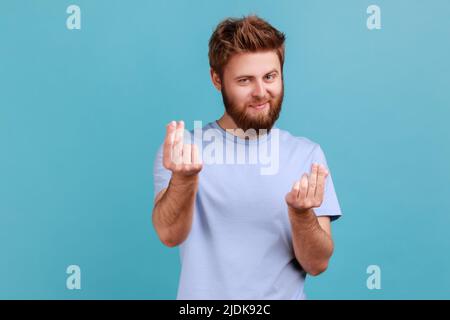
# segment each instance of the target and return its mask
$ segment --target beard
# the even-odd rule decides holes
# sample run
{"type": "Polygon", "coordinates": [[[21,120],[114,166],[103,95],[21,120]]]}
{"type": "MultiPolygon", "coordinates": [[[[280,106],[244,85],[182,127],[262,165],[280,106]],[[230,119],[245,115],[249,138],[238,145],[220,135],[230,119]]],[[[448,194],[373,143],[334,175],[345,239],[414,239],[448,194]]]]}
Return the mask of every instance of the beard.
{"type": "Polygon", "coordinates": [[[260,130],[265,130],[269,133],[280,114],[284,95],[284,83],[283,83],[281,92],[278,96],[260,99],[251,102],[245,105],[242,109],[233,102],[229,97],[224,86],[222,88],[222,97],[226,112],[227,112],[239,129],[241,129],[245,132],[249,129],[254,129],[258,135],[260,130]],[[248,108],[251,108],[247,105],[257,105],[266,101],[269,101],[269,110],[260,112],[249,112],[248,108]]]}

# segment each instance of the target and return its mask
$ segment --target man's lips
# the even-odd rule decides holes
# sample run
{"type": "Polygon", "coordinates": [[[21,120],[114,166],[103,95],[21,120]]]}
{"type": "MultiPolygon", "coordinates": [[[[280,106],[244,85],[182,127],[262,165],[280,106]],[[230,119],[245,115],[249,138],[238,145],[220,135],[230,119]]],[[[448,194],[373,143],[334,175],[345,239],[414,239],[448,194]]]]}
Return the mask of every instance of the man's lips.
{"type": "Polygon", "coordinates": [[[269,102],[267,101],[261,104],[254,104],[249,106],[251,107],[258,110],[265,108],[267,106],[269,106],[269,102]]]}

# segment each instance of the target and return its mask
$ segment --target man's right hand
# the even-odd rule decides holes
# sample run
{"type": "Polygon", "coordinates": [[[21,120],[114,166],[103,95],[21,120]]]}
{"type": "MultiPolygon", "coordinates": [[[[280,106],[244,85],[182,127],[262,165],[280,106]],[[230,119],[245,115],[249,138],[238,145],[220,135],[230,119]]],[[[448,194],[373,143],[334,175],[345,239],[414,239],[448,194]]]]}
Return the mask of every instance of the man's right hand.
{"type": "Polygon", "coordinates": [[[192,226],[195,199],[199,181],[198,174],[202,170],[202,165],[197,146],[194,144],[184,144],[184,125],[183,121],[178,122],[172,121],[167,127],[167,131],[163,147],[163,166],[172,172],[172,176],[168,187],[160,191],[155,199],[155,204],[153,209],[152,220],[156,231],[162,243],[170,247],[177,246],[187,238],[192,226]]]}
{"type": "Polygon", "coordinates": [[[173,177],[185,178],[195,176],[201,171],[202,167],[201,159],[199,157],[198,147],[194,144],[184,144],[184,122],[182,121],[177,122],[173,121],[167,125],[167,130],[163,150],[163,164],[165,168],[171,171],[173,177]]]}

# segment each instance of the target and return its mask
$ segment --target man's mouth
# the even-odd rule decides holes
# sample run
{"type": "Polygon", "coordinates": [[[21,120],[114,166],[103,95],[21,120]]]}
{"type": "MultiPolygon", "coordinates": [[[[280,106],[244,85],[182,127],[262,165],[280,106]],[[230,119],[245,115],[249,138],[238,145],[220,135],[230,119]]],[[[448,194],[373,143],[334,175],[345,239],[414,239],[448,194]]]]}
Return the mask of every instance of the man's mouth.
{"type": "Polygon", "coordinates": [[[265,102],[261,104],[256,104],[258,105],[254,104],[249,106],[249,107],[259,110],[261,110],[267,107],[269,107],[269,102],[267,102],[269,101],[265,102]]]}

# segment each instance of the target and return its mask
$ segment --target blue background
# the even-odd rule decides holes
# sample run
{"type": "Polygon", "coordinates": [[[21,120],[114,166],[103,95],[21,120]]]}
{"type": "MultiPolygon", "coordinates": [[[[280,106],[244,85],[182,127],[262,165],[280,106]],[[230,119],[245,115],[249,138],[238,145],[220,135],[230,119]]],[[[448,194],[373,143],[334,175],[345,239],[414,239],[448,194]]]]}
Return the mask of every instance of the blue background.
{"type": "Polygon", "coordinates": [[[221,96],[211,85],[207,55],[209,38],[217,23],[226,17],[257,13],[286,34],[285,97],[282,114],[277,126],[320,143],[327,156],[344,217],[332,225],[336,249],[328,271],[319,277],[307,279],[307,294],[310,299],[450,298],[450,201],[449,192],[450,170],[450,85],[450,2],[445,0],[421,1],[316,1],[105,1],[9,1],[0,1],[0,298],[79,299],[100,298],[173,299],[176,295],[180,267],[177,248],[168,249],[159,242],[151,223],[153,193],[152,167],[155,153],[164,136],[165,124],[171,120],[184,120],[192,129],[194,120],[211,121],[219,118],[223,111],[221,96]],[[72,264],[80,265],[82,290],[67,290],[66,285],[66,267],[72,264]],[[373,3],[381,7],[382,30],[368,30],[366,8],[373,3]],[[81,7],[81,30],[68,30],[66,9],[71,3],[81,7]],[[381,267],[381,290],[368,290],[366,267],[373,264],[381,267]]]}

